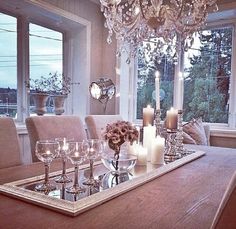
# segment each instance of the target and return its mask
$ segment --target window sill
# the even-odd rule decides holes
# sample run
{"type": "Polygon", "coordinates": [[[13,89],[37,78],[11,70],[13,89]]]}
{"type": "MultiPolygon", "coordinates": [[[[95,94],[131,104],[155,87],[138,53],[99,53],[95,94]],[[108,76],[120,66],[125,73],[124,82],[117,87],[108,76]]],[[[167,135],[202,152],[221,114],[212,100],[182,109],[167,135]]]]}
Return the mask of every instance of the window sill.
{"type": "Polygon", "coordinates": [[[210,128],[210,135],[214,137],[216,136],[217,137],[223,137],[232,138],[236,138],[236,129],[229,128],[225,129],[227,128],[222,129],[224,128],[221,129],[217,128],[210,128]]]}

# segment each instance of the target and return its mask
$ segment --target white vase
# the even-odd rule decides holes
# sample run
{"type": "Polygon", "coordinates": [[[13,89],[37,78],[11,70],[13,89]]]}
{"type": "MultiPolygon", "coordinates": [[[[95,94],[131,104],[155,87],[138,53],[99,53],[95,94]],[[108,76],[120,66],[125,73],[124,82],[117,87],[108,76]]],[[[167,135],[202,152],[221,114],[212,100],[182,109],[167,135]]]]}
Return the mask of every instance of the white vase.
{"type": "Polygon", "coordinates": [[[46,106],[47,101],[49,97],[49,95],[45,93],[32,93],[30,94],[33,100],[35,107],[33,111],[38,115],[44,115],[46,112],[47,111],[46,106]]]}
{"type": "Polygon", "coordinates": [[[55,95],[51,96],[53,100],[54,109],[54,113],[57,115],[61,115],[62,114],[65,112],[64,108],[64,104],[65,100],[67,97],[67,95],[55,95]]]}

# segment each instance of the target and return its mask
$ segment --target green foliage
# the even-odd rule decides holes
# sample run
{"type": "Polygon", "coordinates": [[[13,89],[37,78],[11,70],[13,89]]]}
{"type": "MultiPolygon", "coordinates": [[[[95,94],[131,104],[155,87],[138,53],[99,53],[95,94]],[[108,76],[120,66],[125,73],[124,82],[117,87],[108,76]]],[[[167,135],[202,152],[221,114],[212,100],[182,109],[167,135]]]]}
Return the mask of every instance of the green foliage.
{"type": "Polygon", "coordinates": [[[227,28],[223,29],[218,29],[212,30],[207,33],[202,35],[201,40],[200,54],[191,58],[191,67],[187,70],[189,74],[185,79],[184,88],[185,92],[184,97],[184,120],[188,121],[193,118],[199,117],[201,116],[205,122],[218,123],[227,123],[228,119],[228,105],[229,93],[228,95],[229,87],[229,79],[231,71],[232,32],[231,28],[227,28]]]}
{"type": "Polygon", "coordinates": [[[40,78],[36,79],[28,79],[30,80],[25,82],[27,88],[29,88],[31,92],[42,93],[47,93],[51,95],[68,95],[71,91],[71,85],[74,84],[80,84],[78,83],[72,83],[70,77],[66,77],[62,74],[58,74],[57,72],[53,73],[48,73],[50,74],[46,77],[42,76],[40,78]]]}

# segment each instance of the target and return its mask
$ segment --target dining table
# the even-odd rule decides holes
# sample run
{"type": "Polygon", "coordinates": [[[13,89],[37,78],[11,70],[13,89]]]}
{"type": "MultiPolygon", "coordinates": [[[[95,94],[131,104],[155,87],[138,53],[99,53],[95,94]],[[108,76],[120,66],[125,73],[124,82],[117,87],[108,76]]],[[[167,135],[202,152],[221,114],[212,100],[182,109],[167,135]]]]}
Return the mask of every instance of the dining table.
{"type": "MultiPolygon", "coordinates": [[[[236,149],[197,145],[185,145],[185,149],[205,151],[205,155],[163,175],[151,181],[137,187],[116,197],[90,209],[74,217],[10,196],[0,193],[0,228],[25,228],[23,229],[32,228],[37,229],[42,228],[69,229],[90,229],[94,228],[99,229],[136,229],[140,228],[155,229],[183,228],[196,229],[206,229],[210,228],[218,208],[232,176],[236,170],[236,149]]],[[[40,161],[28,165],[24,165],[0,169],[0,185],[11,182],[43,174],[43,165],[40,161]]],[[[54,161],[51,166],[51,172],[61,170],[61,161],[54,161]]],[[[235,218],[235,227],[236,229],[236,216],[235,218]]]]}

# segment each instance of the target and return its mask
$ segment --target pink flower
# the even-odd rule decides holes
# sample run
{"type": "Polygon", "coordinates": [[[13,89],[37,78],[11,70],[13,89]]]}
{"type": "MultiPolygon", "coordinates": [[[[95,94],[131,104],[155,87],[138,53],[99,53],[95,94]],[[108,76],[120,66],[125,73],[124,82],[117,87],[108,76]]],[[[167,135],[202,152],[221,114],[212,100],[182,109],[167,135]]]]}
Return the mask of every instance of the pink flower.
{"type": "Polygon", "coordinates": [[[110,148],[116,151],[119,151],[120,146],[125,142],[127,141],[131,143],[131,144],[136,140],[138,140],[139,134],[138,130],[129,122],[125,121],[117,121],[117,122],[110,124],[107,125],[106,128],[104,135],[105,140],[107,140],[110,148]]]}

